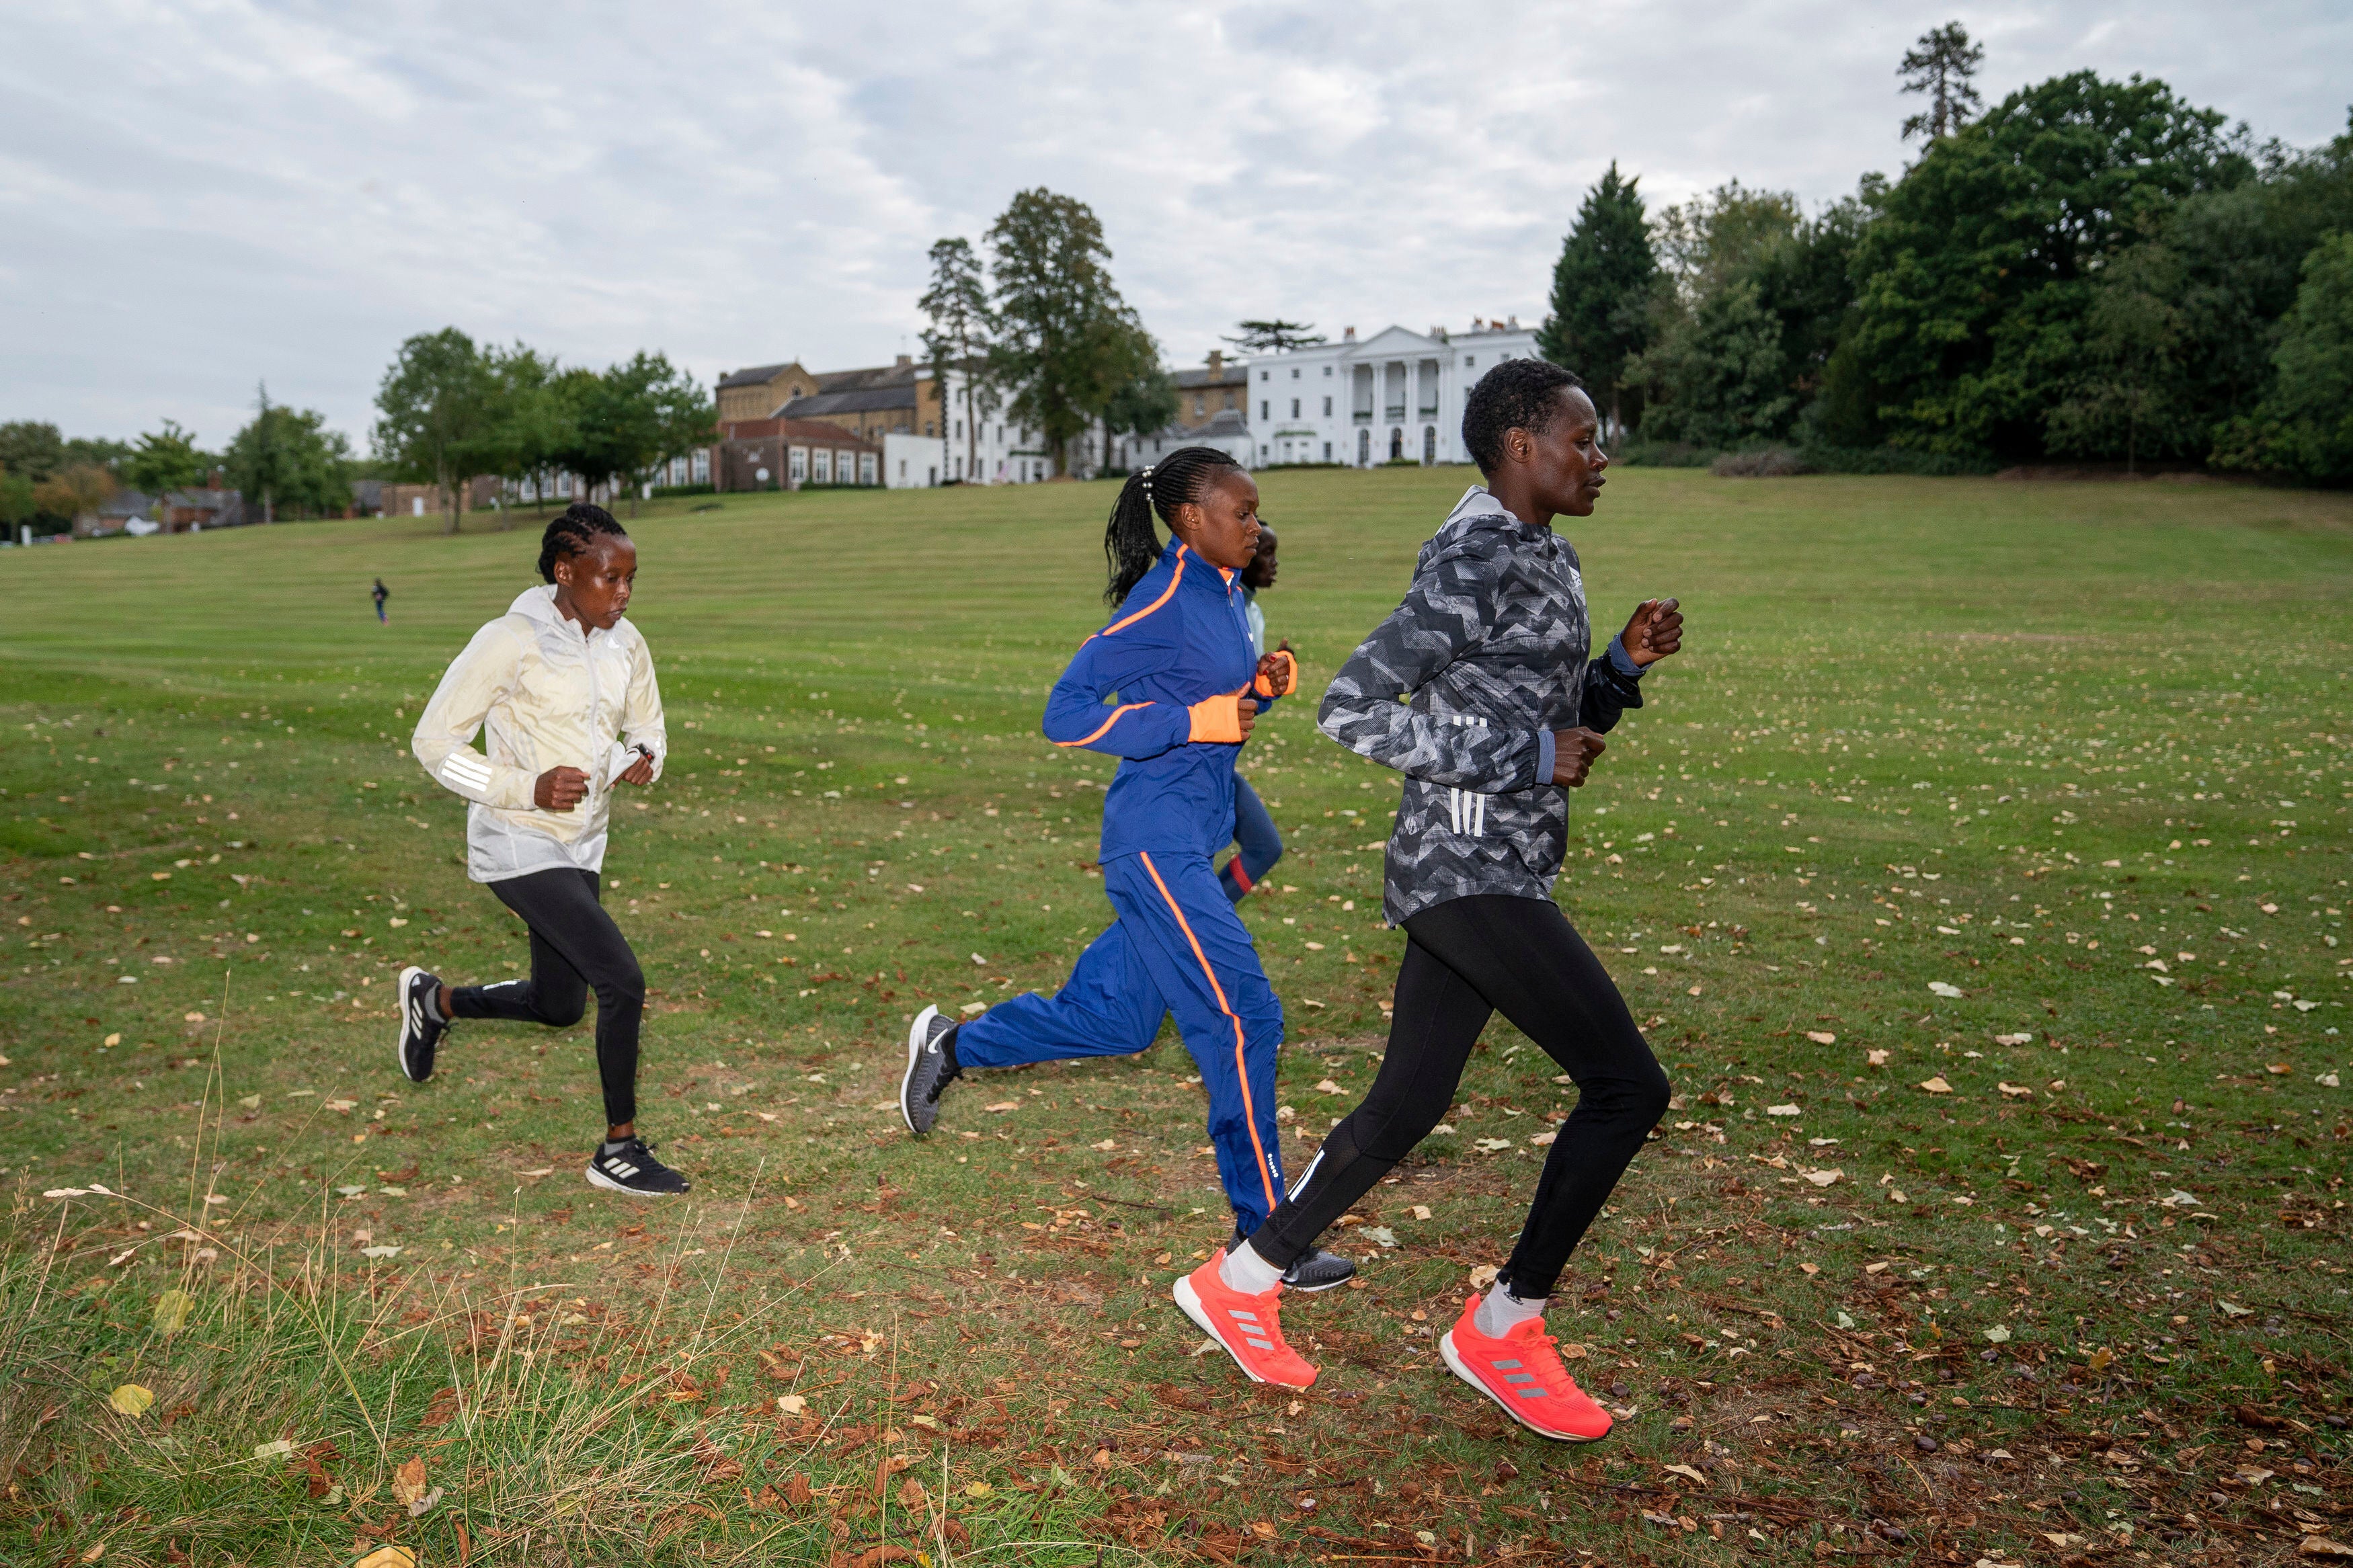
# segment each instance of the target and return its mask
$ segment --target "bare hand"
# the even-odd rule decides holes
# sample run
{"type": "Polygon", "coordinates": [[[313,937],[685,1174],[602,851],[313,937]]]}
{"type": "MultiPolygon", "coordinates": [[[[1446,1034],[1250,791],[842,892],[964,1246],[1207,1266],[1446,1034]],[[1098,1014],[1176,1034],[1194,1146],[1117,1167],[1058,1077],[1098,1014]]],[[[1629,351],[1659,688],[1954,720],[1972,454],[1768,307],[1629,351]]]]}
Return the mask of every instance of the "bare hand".
{"type": "Polygon", "coordinates": [[[1679,651],[1683,619],[1676,598],[1643,602],[1638,605],[1620,637],[1629,656],[1638,667],[1645,667],[1679,651]]]}
{"type": "Polygon", "coordinates": [[[1555,732],[1556,754],[1554,771],[1550,783],[1573,788],[1579,787],[1586,782],[1591,764],[1606,749],[1606,742],[1599,733],[1582,727],[1555,732]]]}
{"type": "Polygon", "coordinates": [[[617,776],[615,783],[644,786],[653,782],[654,773],[653,758],[640,753],[637,760],[617,776]]]}
{"type": "Polygon", "coordinates": [[[542,773],[534,782],[533,801],[542,809],[555,812],[568,812],[575,808],[588,793],[588,775],[581,770],[564,764],[542,773]]]}
{"type": "Polygon", "coordinates": [[[1239,699],[1237,706],[1239,727],[1244,741],[1248,740],[1254,727],[1258,706],[1256,699],[1247,694],[1239,699]]]}

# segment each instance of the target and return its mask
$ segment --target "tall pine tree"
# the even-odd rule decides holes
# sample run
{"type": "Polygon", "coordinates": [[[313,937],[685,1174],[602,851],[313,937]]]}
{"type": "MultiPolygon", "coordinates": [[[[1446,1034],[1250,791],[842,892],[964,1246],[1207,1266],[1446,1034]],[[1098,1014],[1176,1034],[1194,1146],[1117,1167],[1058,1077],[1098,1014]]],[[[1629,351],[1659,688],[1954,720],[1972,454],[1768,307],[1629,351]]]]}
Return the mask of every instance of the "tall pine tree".
{"type": "Polygon", "coordinates": [[[1613,162],[1601,180],[1587,193],[1556,267],[1548,317],[1537,332],[1539,347],[1548,359],[1576,372],[1590,384],[1614,431],[1621,437],[1624,428],[1622,384],[1628,360],[1647,346],[1651,333],[1651,308],[1662,279],[1636,178],[1622,179],[1613,162]]]}

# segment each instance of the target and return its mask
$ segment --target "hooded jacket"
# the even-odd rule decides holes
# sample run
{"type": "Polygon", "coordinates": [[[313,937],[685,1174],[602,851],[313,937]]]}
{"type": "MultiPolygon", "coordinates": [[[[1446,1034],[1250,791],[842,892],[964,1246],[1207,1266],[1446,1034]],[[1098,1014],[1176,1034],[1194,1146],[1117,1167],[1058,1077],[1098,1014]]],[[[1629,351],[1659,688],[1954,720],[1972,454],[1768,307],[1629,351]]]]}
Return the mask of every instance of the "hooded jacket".
{"type": "MultiPolygon", "coordinates": [[[[1050,692],[1041,725],[1046,738],[1059,746],[1093,750],[1123,759],[1104,798],[1099,857],[1103,861],[1144,850],[1181,850],[1208,856],[1230,841],[1234,819],[1234,763],[1240,742],[1195,738],[1197,707],[1253,689],[1257,665],[1236,572],[1213,565],[1173,539],[1151,571],[1132,589],[1110,624],[1084,642],[1050,692]]],[[[1277,699],[1252,691],[1261,713],[1277,699]]]]}
{"type": "Polygon", "coordinates": [[[1590,633],[1577,557],[1565,538],[1512,517],[1485,489],[1473,485],[1420,552],[1406,598],[1345,664],[1327,689],[1317,719],[1323,731],[1344,746],[1407,775],[1385,863],[1384,913],[1393,925],[1451,898],[1492,893],[1548,900],[1566,850],[1566,790],[1550,783],[1555,731],[1578,726],[1606,732],[1627,708],[1640,707],[1639,672],[1619,647],[1589,661],[1590,633]]]}
{"type": "Polygon", "coordinates": [[[484,626],[448,668],[414,729],[411,749],[434,780],[468,800],[469,879],[487,883],[555,868],[600,870],[607,842],[612,783],[646,748],[659,779],[668,748],[661,703],[650,653],[641,635],[626,618],[610,630],[586,630],[554,609],[553,584],[525,590],[501,617],[484,626]],[[538,775],[562,764],[588,774],[588,795],[570,812],[547,812],[533,804],[538,775]],[[486,734],[486,751],[472,748],[477,731],[486,734]]]}

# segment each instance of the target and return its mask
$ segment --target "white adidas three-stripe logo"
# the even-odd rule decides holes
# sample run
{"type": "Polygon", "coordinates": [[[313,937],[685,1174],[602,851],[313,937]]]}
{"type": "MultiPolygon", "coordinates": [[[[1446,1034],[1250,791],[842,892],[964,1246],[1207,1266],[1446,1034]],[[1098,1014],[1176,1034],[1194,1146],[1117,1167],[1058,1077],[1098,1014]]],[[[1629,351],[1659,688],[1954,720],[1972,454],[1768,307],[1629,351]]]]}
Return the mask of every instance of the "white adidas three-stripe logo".
{"type": "Polygon", "coordinates": [[[610,1157],[603,1163],[606,1170],[612,1174],[623,1177],[635,1176],[641,1168],[616,1157],[610,1157]]]}
{"type": "MultiPolygon", "coordinates": [[[[1487,795],[1457,787],[1449,787],[1449,805],[1452,831],[1475,837],[1483,836],[1487,795]]],[[[1468,715],[1453,715],[1450,721],[1458,726],[1486,727],[1489,721],[1484,718],[1468,715]]]]}

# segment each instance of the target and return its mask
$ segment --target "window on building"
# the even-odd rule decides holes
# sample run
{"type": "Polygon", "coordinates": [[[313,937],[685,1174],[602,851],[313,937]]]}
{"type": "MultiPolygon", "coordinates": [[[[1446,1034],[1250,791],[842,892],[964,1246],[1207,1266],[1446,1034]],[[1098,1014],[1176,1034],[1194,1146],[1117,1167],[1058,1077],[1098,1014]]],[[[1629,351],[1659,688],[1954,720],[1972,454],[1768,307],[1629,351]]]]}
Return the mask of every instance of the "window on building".
{"type": "Polygon", "coordinates": [[[1360,429],[1358,433],[1356,461],[1359,467],[1369,466],[1369,429],[1360,429]]]}
{"type": "Polygon", "coordinates": [[[796,447],[790,449],[788,474],[793,482],[805,482],[808,477],[808,447],[796,447]]]}
{"type": "Polygon", "coordinates": [[[1271,379],[1271,371],[1265,371],[1261,370],[1261,379],[1262,383],[1271,379]]]}
{"type": "Polygon", "coordinates": [[[1436,460],[1436,444],[1437,433],[1434,426],[1426,426],[1423,434],[1422,461],[1426,466],[1434,464],[1436,460]]]}
{"type": "Polygon", "coordinates": [[[1206,412],[1206,400],[1205,396],[1197,395],[1193,402],[1193,412],[1197,418],[1203,416],[1206,412]]]}
{"type": "Polygon", "coordinates": [[[1235,406],[1235,395],[1230,390],[1223,395],[1222,408],[1226,410],[1232,410],[1235,406]]]}
{"type": "Polygon", "coordinates": [[[1297,367],[1293,367],[1291,372],[1291,378],[1295,380],[1301,378],[1301,370],[1297,367]]]}
{"type": "Polygon", "coordinates": [[[690,483],[705,484],[711,482],[711,454],[708,448],[696,450],[692,455],[690,483]]]}
{"type": "Polygon", "coordinates": [[[1391,460],[1401,458],[1404,454],[1402,427],[1392,427],[1389,455],[1391,460]]]}
{"type": "MultiPolygon", "coordinates": [[[[860,485],[871,486],[877,482],[877,469],[878,458],[876,453],[860,454],[859,465],[860,485]]],[[[901,477],[904,479],[905,464],[903,460],[901,465],[901,477]]]]}
{"type": "Polygon", "coordinates": [[[1334,374],[1334,367],[1328,363],[1323,367],[1323,375],[1326,378],[1330,378],[1334,374]]]}
{"type": "Polygon", "coordinates": [[[1323,457],[1322,460],[1326,463],[1330,463],[1333,459],[1333,446],[1331,442],[1325,440],[1322,445],[1323,457]]]}
{"type": "Polygon", "coordinates": [[[1333,398],[1327,395],[1322,399],[1323,407],[1322,411],[1324,417],[1330,417],[1333,413],[1333,398]]]}
{"type": "Polygon", "coordinates": [[[1465,354],[1462,362],[1464,369],[1470,369],[1475,367],[1475,356],[1465,354]]]}
{"type": "Polygon", "coordinates": [[[1261,444],[1260,456],[1262,462],[1267,460],[1269,456],[1269,448],[1266,445],[1261,444]]]}
{"type": "Polygon", "coordinates": [[[833,475],[832,463],[833,454],[830,448],[817,448],[813,456],[813,482],[819,484],[828,484],[832,482],[833,475]]]}
{"type": "Polygon", "coordinates": [[[1271,419],[1271,402],[1261,399],[1261,420],[1271,419]]]}
{"type": "Polygon", "coordinates": [[[1296,418],[1300,416],[1301,405],[1301,400],[1293,397],[1291,401],[1291,416],[1296,418]]]}

